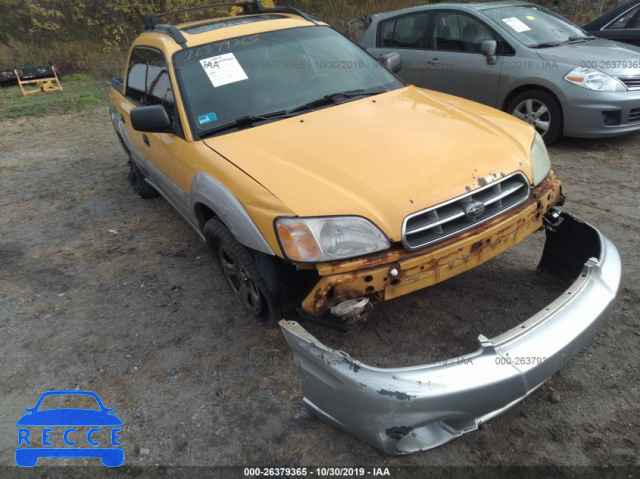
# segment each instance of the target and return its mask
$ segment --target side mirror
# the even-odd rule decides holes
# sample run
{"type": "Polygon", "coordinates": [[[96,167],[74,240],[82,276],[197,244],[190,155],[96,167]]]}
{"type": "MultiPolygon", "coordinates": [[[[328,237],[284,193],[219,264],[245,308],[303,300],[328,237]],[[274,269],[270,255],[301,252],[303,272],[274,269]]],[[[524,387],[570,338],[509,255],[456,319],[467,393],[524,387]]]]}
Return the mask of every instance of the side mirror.
{"type": "Polygon", "coordinates": [[[130,114],[132,127],[137,131],[155,133],[172,132],[173,122],[162,105],[151,105],[149,106],[142,106],[132,109],[130,114]]]}
{"type": "Polygon", "coordinates": [[[390,53],[384,54],[380,56],[379,60],[381,64],[394,73],[398,72],[402,66],[402,58],[399,52],[391,52],[390,53]]]}
{"type": "Polygon", "coordinates": [[[481,45],[481,52],[486,56],[487,64],[492,65],[496,65],[496,58],[497,42],[494,40],[484,40],[481,45]]]}

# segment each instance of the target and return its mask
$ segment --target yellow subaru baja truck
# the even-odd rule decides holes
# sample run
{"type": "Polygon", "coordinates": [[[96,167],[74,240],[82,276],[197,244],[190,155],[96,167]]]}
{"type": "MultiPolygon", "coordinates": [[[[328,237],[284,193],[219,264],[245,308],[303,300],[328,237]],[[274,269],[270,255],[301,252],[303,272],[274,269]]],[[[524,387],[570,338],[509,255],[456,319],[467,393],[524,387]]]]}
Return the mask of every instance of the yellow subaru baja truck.
{"type": "Polygon", "coordinates": [[[264,8],[259,1],[214,5],[240,7],[239,15],[175,25],[158,21],[175,13],[147,15],[143,32],[132,45],[123,78],[114,80],[109,97],[111,120],[130,159],[129,182],[144,199],[160,194],[173,205],[206,242],[233,295],[250,314],[278,322],[300,369],[305,404],[312,414],[391,454],[404,454],[431,448],[472,430],[533,392],[585,345],[605,320],[618,290],[621,268],[617,249],[595,229],[561,208],[563,197],[543,141],[530,125],[502,112],[463,99],[406,85],[392,73],[401,67],[398,53],[389,53],[380,61],[317,19],[291,8],[264,8]],[[538,271],[565,282],[568,289],[549,306],[516,327],[490,340],[480,334],[478,351],[449,361],[403,368],[383,369],[368,366],[322,344],[295,321],[282,319],[300,316],[344,328],[358,320],[370,300],[383,302],[433,285],[482,264],[544,228],[548,236],[538,271]],[[544,358],[521,364],[509,364],[513,357],[544,358]]]}

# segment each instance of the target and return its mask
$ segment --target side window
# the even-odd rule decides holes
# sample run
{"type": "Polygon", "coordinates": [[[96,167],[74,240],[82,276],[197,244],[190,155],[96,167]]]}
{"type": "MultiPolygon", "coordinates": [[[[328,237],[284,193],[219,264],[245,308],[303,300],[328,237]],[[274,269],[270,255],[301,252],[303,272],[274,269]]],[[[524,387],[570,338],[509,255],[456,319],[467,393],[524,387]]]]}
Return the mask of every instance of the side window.
{"type": "Polygon", "coordinates": [[[165,107],[170,116],[173,115],[175,107],[175,100],[167,64],[164,57],[161,53],[154,51],[149,51],[148,60],[146,87],[147,89],[147,105],[159,104],[165,107]]]}
{"type": "Polygon", "coordinates": [[[388,20],[381,22],[378,47],[387,47],[417,49],[425,48],[425,37],[428,13],[420,13],[422,14],[407,15],[388,20]]]}
{"type": "Polygon", "coordinates": [[[436,12],[433,34],[433,45],[436,50],[472,52],[477,53],[481,53],[481,46],[483,41],[493,39],[498,42],[498,53],[505,54],[513,53],[511,47],[496,33],[477,20],[470,16],[462,13],[454,12],[436,12]]]}
{"type": "Polygon", "coordinates": [[[132,52],[127,75],[127,81],[126,96],[138,103],[144,103],[146,95],[146,86],[147,54],[148,50],[137,48],[132,52]]]}
{"type": "Polygon", "coordinates": [[[393,46],[393,35],[396,21],[395,17],[394,19],[387,20],[381,23],[380,28],[380,35],[378,43],[378,47],[389,47],[393,46]]]}
{"type": "Polygon", "coordinates": [[[629,25],[630,22],[640,9],[640,4],[620,17],[612,23],[605,28],[605,30],[612,30],[619,29],[632,28],[632,25],[629,25]]]}

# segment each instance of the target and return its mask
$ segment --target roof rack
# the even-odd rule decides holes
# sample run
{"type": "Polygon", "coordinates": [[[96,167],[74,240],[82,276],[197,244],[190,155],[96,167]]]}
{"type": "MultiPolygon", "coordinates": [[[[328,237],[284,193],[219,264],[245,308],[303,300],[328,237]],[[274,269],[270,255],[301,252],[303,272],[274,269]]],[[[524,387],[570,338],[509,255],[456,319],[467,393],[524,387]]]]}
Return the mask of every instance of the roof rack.
{"type": "Polygon", "coordinates": [[[186,40],[180,29],[170,24],[159,23],[158,18],[194,11],[223,7],[242,7],[242,11],[238,15],[247,15],[263,13],[286,13],[299,16],[308,21],[313,23],[317,23],[315,18],[299,10],[288,7],[265,8],[260,0],[251,0],[242,2],[225,2],[187,8],[168,12],[147,14],[144,18],[143,31],[154,31],[168,35],[185,48],[186,40]]]}

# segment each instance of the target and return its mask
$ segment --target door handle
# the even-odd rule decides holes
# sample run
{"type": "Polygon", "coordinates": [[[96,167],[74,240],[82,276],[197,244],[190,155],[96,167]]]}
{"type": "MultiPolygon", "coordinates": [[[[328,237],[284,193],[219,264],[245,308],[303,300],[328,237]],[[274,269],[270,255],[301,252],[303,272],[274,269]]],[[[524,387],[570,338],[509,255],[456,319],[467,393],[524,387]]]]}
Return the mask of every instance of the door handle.
{"type": "Polygon", "coordinates": [[[150,142],[148,136],[145,134],[142,135],[143,140],[146,145],[147,146],[149,147],[150,146],[150,142]]]}
{"type": "Polygon", "coordinates": [[[440,60],[437,58],[433,58],[435,59],[429,60],[427,62],[428,64],[435,65],[440,64],[440,60]]]}

